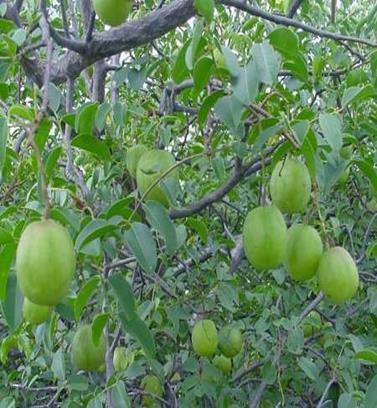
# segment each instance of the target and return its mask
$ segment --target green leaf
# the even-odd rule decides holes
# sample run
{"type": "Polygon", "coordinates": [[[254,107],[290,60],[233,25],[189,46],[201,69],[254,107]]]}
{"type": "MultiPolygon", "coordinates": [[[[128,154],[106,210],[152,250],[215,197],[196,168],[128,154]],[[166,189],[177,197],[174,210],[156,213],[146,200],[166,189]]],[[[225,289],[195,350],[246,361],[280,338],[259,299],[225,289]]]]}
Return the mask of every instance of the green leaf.
{"type": "Polygon", "coordinates": [[[279,72],[280,66],[280,59],[278,55],[271,45],[266,41],[252,45],[252,54],[256,69],[259,81],[269,85],[272,85],[275,81],[279,72]]]}
{"type": "Polygon", "coordinates": [[[13,116],[18,117],[27,121],[33,121],[34,117],[33,111],[29,108],[19,104],[15,104],[10,107],[8,111],[8,118],[15,117],[13,116]]]}
{"type": "Polygon", "coordinates": [[[3,246],[0,251],[0,299],[3,300],[5,299],[7,292],[7,285],[9,273],[16,251],[17,246],[13,241],[3,246]]]}
{"type": "Polygon", "coordinates": [[[185,57],[188,47],[190,46],[191,40],[188,40],[180,50],[177,56],[172,72],[172,77],[175,82],[175,83],[179,83],[189,76],[189,72],[186,66],[185,61],[185,57]]]}
{"type": "Polygon", "coordinates": [[[58,87],[52,83],[49,83],[48,90],[48,99],[49,107],[55,112],[57,112],[60,106],[62,96],[60,91],[58,87]]]}
{"type": "Polygon", "coordinates": [[[377,405],[377,374],[371,381],[368,386],[366,390],[364,405],[364,408],[375,408],[377,405]]]}
{"type": "Polygon", "coordinates": [[[194,0],[194,6],[197,11],[199,15],[203,16],[209,24],[212,21],[215,7],[215,0],[194,0]]]}
{"type": "Polygon", "coordinates": [[[76,117],[76,121],[75,126],[76,132],[80,134],[87,134],[92,135],[96,116],[98,110],[99,104],[98,102],[84,105],[76,117]]]}
{"type": "Polygon", "coordinates": [[[165,241],[166,245],[166,251],[168,255],[173,255],[177,248],[177,239],[176,230],[174,225],[171,220],[165,207],[161,203],[154,201],[149,201],[145,204],[143,204],[144,211],[146,212],[146,216],[147,220],[151,226],[157,230],[163,237],[165,241]]]}
{"type": "Polygon", "coordinates": [[[348,104],[353,103],[360,102],[368,98],[376,96],[376,91],[374,87],[369,84],[363,87],[359,86],[354,86],[346,89],[344,92],[341,103],[342,107],[346,107],[348,104]]]}
{"type": "Polygon", "coordinates": [[[244,130],[241,121],[242,115],[244,111],[244,107],[242,103],[233,95],[231,96],[225,96],[218,100],[215,106],[215,113],[219,118],[235,136],[242,137],[244,130]]]}
{"type": "Polygon", "coordinates": [[[0,227],[0,245],[8,244],[10,243],[14,243],[14,239],[11,233],[5,229],[0,227]]]}
{"type": "Polygon", "coordinates": [[[70,391],[85,391],[87,390],[89,386],[87,378],[83,375],[71,375],[68,379],[68,387],[70,391]]]}
{"type": "Polygon", "coordinates": [[[285,27],[281,27],[269,33],[268,37],[272,46],[279,52],[284,56],[289,57],[295,56],[299,51],[299,40],[297,34],[292,31],[292,30],[285,27]]]}
{"type": "Polygon", "coordinates": [[[192,229],[198,233],[200,238],[203,242],[205,244],[209,243],[208,242],[208,231],[207,224],[204,222],[195,218],[188,218],[186,222],[187,226],[192,229]]]}
{"type": "Polygon", "coordinates": [[[8,136],[8,128],[7,119],[4,117],[0,117],[0,177],[1,175],[5,164],[6,156],[6,148],[8,136]]]}
{"type": "Polygon", "coordinates": [[[354,162],[358,167],[369,179],[373,188],[373,189],[377,191],[377,172],[371,164],[364,160],[355,160],[354,162]]]}
{"type": "Polygon", "coordinates": [[[193,72],[194,88],[195,94],[198,95],[202,89],[206,86],[209,79],[211,75],[213,66],[213,62],[211,58],[207,57],[204,57],[199,59],[195,65],[193,72]]]}
{"type": "Polygon", "coordinates": [[[92,327],[92,338],[94,345],[98,345],[103,332],[106,325],[110,317],[110,313],[103,313],[95,316],[93,320],[92,327]]]}
{"type": "Polygon", "coordinates": [[[106,119],[109,114],[111,107],[110,103],[105,102],[99,106],[95,121],[95,125],[98,130],[101,131],[105,128],[106,123],[106,119]]]}
{"type": "Polygon", "coordinates": [[[136,258],[138,262],[144,271],[148,273],[154,272],[156,268],[157,264],[157,253],[156,244],[151,231],[146,225],[141,223],[134,222],[131,227],[125,234],[125,239],[132,252],[136,258]]]}
{"type": "Polygon", "coordinates": [[[100,282],[100,277],[96,276],[95,276],[86,281],[84,285],[80,290],[75,300],[74,307],[74,311],[75,319],[78,321],[84,308],[92,295],[97,288],[100,282]]]}
{"type": "Polygon", "coordinates": [[[197,20],[195,25],[191,43],[187,50],[185,57],[185,61],[187,68],[191,71],[193,68],[195,64],[197,55],[199,48],[200,42],[202,38],[203,31],[204,25],[202,20],[197,20]]]}
{"type": "Polygon", "coordinates": [[[338,115],[336,114],[319,114],[319,123],[324,136],[326,140],[333,150],[339,151],[343,143],[342,124],[338,115]]]}
{"type": "Polygon", "coordinates": [[[127,319],[130,320],[136,315],[136,304],[134,295],[131,287],[125,278],[120,274],[115,274],[110,277],[109,281],[117,297],[122,310],[124,312],[127,319]]]}
{"type": "Polygon", "coordinates": [[[224,95],[224,91],[215,91],[204,99],[199,109],[198,114],[198,122],[201,128],[202,128],[206,125],[209,112],[220,98],[224,95]]]}
{"type": "Polygon", "coordinates": [[[223,46],[221,47],[224,57],[226,66],[233,77],[237,77],[238,76],[240,71],[240,67],[236,56],[230,48],[223,46]]]}
{"type": "Polygon", "coordinates": [[[318,377],[319,373],[319,368],[309,359],[305,357],[301,357],[298,362],[299,366],[312,381],[316,381],[318,377]]]}
{"type": "Polygon", "coordinates": [[[120,312],[119,315],[124,331],[128,333],[139,342],[145,353],[148,358],[154,358],[156,352],[154,340],[148,328],[142,320],[136,315],[132,319],[128,320],[124,312],[120,312]]]}
{"type": "Polygon", "coordinates": [[[100,219],[95,219],[90,222],[81,230],[76,239],[75,244],[75,248],[77,252],[81,250],[83,246],[96,239],[104,236],[108,234],[113,234],[118,227],[111,222],[100,219]]]}
{"type": "Polygon", "coordinates": [[[55,353],[54,353],[51,367],[52,371],[57,379],[64,381],[65,379],[65,362],[64,357],[65,353],[60,349],[55,353]]]}
{"type": "Polygon", "coordinates": [[[127,394],[124,382],[120,380],[111,388],[112,399],[112,403],[114,408],[131,408],[132,406],[132,402],[130,398],[127,394]]]}
{"type": "Polygon", "coordinates": [[[16,274],[11,274],[8,279],[5,299],[1,303],[2,309],[2,313],[9,327],[11,332],[13,332],[21,321],[22,319],[22,311],[23,297],[21,293],[17,284],[16,274]]]}
{"type": "Polygon", "coordinates": [[[366,361],[372,363],[377,363],[377,350],[371,348],[367,348],[361,350],[356,353],[355,354],[355,358],[366,361]]]}
{"type": "Polygon", "coordinates": [[[259,84],[257,70],[255,62],[252,59],[245,67],[241,67],[235,83],[233,86],[234,94],[243,104],[247,105],[255,101],[255,99],[258,94],[258,86],[259,84]]]}
{"type": "Polygon", "coordinates": [[[49,179],[50,179],[53,173],[57,166],[57,162],[63,152],[63,147],[59,146],[53,149],[52,149],[47,158],[45,165],[45,172],[48,180],[49,179]]]}
{"type": "Polygon", "coordinates": [[[111,160],[111,155],[110,151],[105,142],[95,137],[90,134],[80,134],[73,139],[71,143],[73,147],[76,147],[97,155],[100,158],[104,160],[111,160]]]}

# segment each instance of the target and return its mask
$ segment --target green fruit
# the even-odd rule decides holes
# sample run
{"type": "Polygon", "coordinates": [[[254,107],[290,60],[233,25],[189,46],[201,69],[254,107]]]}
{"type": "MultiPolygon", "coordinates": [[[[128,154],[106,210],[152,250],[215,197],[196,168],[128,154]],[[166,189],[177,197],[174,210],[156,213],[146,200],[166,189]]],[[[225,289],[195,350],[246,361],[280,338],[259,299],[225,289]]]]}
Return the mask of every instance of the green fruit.
{"type": "Polygon", "coordinates": [[[305,209],[309,201],[311,192],[311,180],[309,172],[305,164],[295,159],[287,158],[278,163],[273,170],[270,182],[270,192],[273,204],[275,204],[281,211],[289,214],[301,212],[305,209]]]}
{"type": "MultiPolygon", "coordinates": [[[[142,381],[142,388],[147,392],[161,398],[163,395],[163,388],[161,383],[158,377],[151,375],[146,375],[142,381]]],[[[147,407],[156,406],[156,398],[155,398],[151,395],[144,395],[143,398],[143,404],[147,407]]]]}
{"type": "Polygon", "coordinates": [[[351,87],[356,86],[360,84],[368,82],[369,80],[368,76],[364,70],[360,68],[360,69],[351,70],[347,75],[346,79],[346,83],[347,87],[351,87]]]}
{"type": "Polygon", "coordinates": [[[225,63],[225,58],[222,52],[216,47],[213,52],[213,54],[215,65],[217,69],[227,70],[226,61],[225,63]]]}
{"type": "Polygon", "coordinates": [[[126,159],[126,166],[128,171],[133,178],[136,178],[137,166],[142,155],[148,150],[146,146],[145,146],[141,144],[134,146],[127,150],[126,159]]]}
{"type": "Polygon", "coordinates": [[[351,159],[353,150],[352,146],[345,146],[341,148],[339,152],[340,157],[346,160],[347,160],[351,159]]]}
{"type": "Polygon", "coordinates": [[[287,228],[283,216],[277,207],[273,206],[258,207],[249,212],[246,218],[243,230],[243,241],[245,254],[250,263],[259,270],[276,268],[283,261],[286,247],[286,234],[287,228]]]}
{"type": "Polygon", "coordinates": [[[308,280],[314,276],[317,270],[323,250],[322,241],[317,231],[313,227],[300,224],[295,224],[287,231],[287,241],[285,265],[289,274],[293,280],[302,281],[308,280]]]}
{"type": "Polygon", "coordinates": [[[213,321],[209,320],[201,320],[196,323],[193,330],[192,335],[192,343],[194,351],[200,356],[206,357],[210,357],[214,355],[216,351],[218,342],[218,338],[217,331],[216,327],[213,321]]]}
{"type": "MultiPolygon", "coordinates": [[[[158,150],[151,150],[143,154],[139,161],[137,168],[137,176],[136,174],[137,185],[140,195],[144,195],[153,183],[160,179],[163,174],[176,163],[172,154],[166,151],[158,150]]],[[[169,204],[169,201],[164,190],[166,189],[160,186],[163,184],[169,187],[169,190],[174,191],[176,190],[178,182],[178,175],[176,171],[172,171],[170,174],[163,178],[162,182],[161,182],[152,188],[145,198],[147,200],[153,200],[158,201],[168,208],[169,204]]]]}
{"type": "Polygon", "coordinates": [[[242,335],[241,331],[239,329],[230,327],[231,326],[226,326],[221,329],[219,335],[219,348],[222,354],[226,357],[232,358],[236,356],[241,350],[243,342],[242,335]]]}
{"type": "Polygon", "coordinates": [[[20,239],[17,250],[16,261],[17,279],[24,296],[34,303],[40,305],[53,306],[59,303],[68,292],[75,269],[75,256],[73,244],[70,236],[67,230],[59,224],[51,220],[44,220],[29,224],[23,233],[20,239]]]}
{"type": "Polygon", "coordinates": [[[37,325],[41,324],[47,320],[51,314],[52,308],[48,306],[43,306],[35,304],[30,301],[26,298],[24,298],[23,309],[23,316],[25,320],[33,324],[37,325]]]}
{"type": "Polygon", "coordinates": [[[228,374],[232,369],[232,363],[231,359],[226,357],[222,355],[216,355],[213,361],[214,366],[216,367],[225,374],[228,374]]]}
{"type": "Polygon", "coordinates": [[[113,362],[114,368],[116,372],[120,372],[126,370],[127,366],[128,368],[128,364],[127,349],[124,347],[116,347],[114,351],[113,362]]]}
{"type": "Polygon", "coordinates": [[[104,336],[102,334],[98,344],[99,345],[95,345],[92,338],[92,330],[91,325],[87,324],[80,327],[75,334],[73,340],[71,354],[73,363],[77,369],[87,371],[98,371],[104,363],[105,359],[106,348],[104,336]]]}
{"type": "Polygon", "coordinates": [[[305,319],[302,326],[303,329],[303,333],[305,338],[309,337],[317,333],[321,330],[322,322],[320,314],[316,311],[312,311],[305,319]]]}
{"type": "Polygon", "coordinates": [[[324,253],[320,261],[317,273],[318,277],[319,287],[332,303],[339,304],[347,300],[351,299],[357,290],[359,282],[359,276],[356,264],[348,252],[343,247],[333,247],[324,253]]]}
{"type": "Polygon", "coordinates": [[[132,0],[93,0],[93,7],[96,13],[103,23],[114,27],[120,25],[125,22],[132,9],[132,0]]]}

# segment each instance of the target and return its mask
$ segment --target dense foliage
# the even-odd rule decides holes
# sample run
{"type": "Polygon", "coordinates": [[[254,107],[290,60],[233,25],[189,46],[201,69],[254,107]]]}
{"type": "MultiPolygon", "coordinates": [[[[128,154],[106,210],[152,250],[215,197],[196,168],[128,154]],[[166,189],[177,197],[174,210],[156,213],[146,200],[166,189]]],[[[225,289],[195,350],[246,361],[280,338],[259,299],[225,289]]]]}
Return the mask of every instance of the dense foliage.
{"type": "Polygon", "coordinates": [[[96,9],[114,28],[107,26],[94,14],[91,0],[0,0],[0,407],[124,407],[133,406],[198,407],[304,407],[375,408],[377,404],[377,34],[377,6],[366,0],[325,1],[293,0],[151,0],[128,2],[108,14],[105,1],[96,0],[96,9]],[[277,195],[288,195],[293,201],[283,217],[288,227],[299,222],[314,227],[302,243],[303,253],[314,253],[306,275],[294,258],[282,263],[285,247],[279,237],[285,235],[285,225],[262,235],[274,215],[249,233],[262,241],[260,252],[274,240],[282,245],[276,265],[255,269],[244,255],[242,233],[249,210],[270,204],[272,188],[277,195]],[[39,232],[31,232],[21,260],[16,251],[20,238],[28,224],[48,217],[66,228],[74,245],[76,269],[67,295],[65,290],[67,279],[56,290],[63,300],[48,289],[66,272],[70,280],[72,264],[70,243],[39,232]],[[326,295],[321,292],[315,272],[322,247],[304,246],[313,239],[318,241],[318,233],[325,248],[344,246],[358,267],[359,283],[351,259],[337,271],[346,271],[334,285],[327,277],[327,264],[321,270],[326,295]],[[283,190],[270,178],[277,163],[304,163],[311,177],[299,170],[290,177],[294,188],[303,177],[304,189],[283,190]],[[25,305],[19,281],[21,275],[48,300],[42,312],[25,305]],[[337,305],[345,290],[353,298],[337,305]]]}

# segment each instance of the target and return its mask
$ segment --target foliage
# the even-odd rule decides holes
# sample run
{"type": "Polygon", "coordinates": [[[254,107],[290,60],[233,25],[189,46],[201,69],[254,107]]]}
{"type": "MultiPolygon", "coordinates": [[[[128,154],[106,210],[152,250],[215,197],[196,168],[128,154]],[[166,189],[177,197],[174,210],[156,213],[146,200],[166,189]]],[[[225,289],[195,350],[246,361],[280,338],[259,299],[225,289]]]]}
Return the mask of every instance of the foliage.
{"type": "Polygon", "coordinates": [[[377,404],[377,239],[376,205],[377,195],[377,6],[365,0],[339,2],[331,23],[330,1],[155,0],[135,1],[127,22],[114,29],[93,18],[91,0],[0,1],[0,407],[123,407],[140,406],[146,401],[171,407],[225,407],[324,406],[376,408],[377,404]],[[283,216],[288,226],[298,222],[311,225],[319,232],[325,247],[344,246],[356,262],[360,277],[359,289],[351,300],[335,306],[320,294],[316,278],[303,282],[293,282],[283,266],[267,271],[256,271],[242,254],[242,227],[249,211],[269,201],[269,180],[274,166],[288,156],[296,156],[307,165],[312,181],[312,195],[303,213],[283,216]],[[74,242],[77,269],[68,295],[55,308],[48,321],[36,327],[22,319],[23,297],[15,275],[16,246],[27,225],[46,216],[65,226],[74,242]],[[223,373],[211,359],[196,355],[191,344],[192,330],[197,320],[212,320],[219,331],[229,325],[242,331],[243,345],[240,353],[231,359],[231,373],[223,373]],[[165,202],[148,201],[137,191],[137,182],[127,170],[127,151],[138,144],[172,153],[174,167],[149,169],[165,202]],[[77,370],[69,356],[74,335],[83,324],[90,324],[93,345],[106,338],[106,365],[93,374],[77,370]],[[114,372],[113,353],[118,345],[126,348],[127,369],[114,372]],[[158,399],[144,390],[145,378],[153,378],[158,399]],[[314,326],[309,317],[313,311],[319,314],[314,326]]]}

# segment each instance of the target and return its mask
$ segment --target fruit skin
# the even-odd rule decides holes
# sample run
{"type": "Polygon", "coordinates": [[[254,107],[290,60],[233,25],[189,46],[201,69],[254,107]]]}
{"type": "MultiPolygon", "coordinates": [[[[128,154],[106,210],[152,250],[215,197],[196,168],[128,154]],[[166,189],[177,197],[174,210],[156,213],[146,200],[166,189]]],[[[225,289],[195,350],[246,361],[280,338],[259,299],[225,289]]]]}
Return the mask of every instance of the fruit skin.
{"type": "Polygon", "coordinates": [[[287,231],[287,240],[285,264],[287,271],[293,280],[302,281],[308,280],[314,276],[317,270],[323,251],[323,245],[319,234],[313,227],[301,224],[295,224],[287,231]]]}
{"type": "Polygon", "coordinates": [[[72,361],[76,368],[89,372],[94,371],[98,371],[104,363],[105,359],[106,348],[104,336],[102,334],[97,346],[93,344],[92,335],[92,330],[91,325],[85,324],[78,329],[73,338],[71,351],[72,361]]]}
{"type": "Polygon", "coordinates": [[[250,263],[258,270],[269,269],[275,268],[281,264],[284,258],[286,246],[286,236],[287,228],[283,216],[277,207],[276,206],[258,207],[250,211],[247,216],[244,224],[243,233],[243,241],[245,254],[250,263]]]}
{"type": "Polygon", "coordinates": [[[192,343],[194,351],[200,356],[205,357],[211,357],[215,354],[218,343],[218,335],[216,327],[212,320],[201,320],[196,323],[193,330],[192,335],[192,343]]]}
{"type": "Polygon", "coordinates": [[[93,7],[96,13],[103,23],[114,27],[120,25],[125,22],[132,9],[132,0],[93,0],[93,7]]]}
{"type": "Polygon", "coordinates": [[[348,166],[341,174],[338,179],[338,181],[340,185],[344,185],[346,184],[349,177],[350,172],[350,168],[348,166]]]}
{"type": "Polygon", "coordinates": [[[232,369],[232,363],[231,359],[226,357],[222,355],[216,355],[213,360],[213,363],[215,367],[216,367],[225,374],[228,374],[232,369]]]}
{"type": "Polygon", "coordinates": [[[332,303],[339,304],[347,300],[351,299],[356,292],[359,284],[359,276],[356,264],[349,253],[342,247],[337,246],[330,249],[323,254],[317,272],[319,287],[329,299],[332,303]]]}
{"type": "MultiPolygon", "coordinates": [[[[145,391],[155,395],[161,398],[163,395],[163,388],[161,383],[157,376],[150,375],[146,375],[142,381],[142,387],[145,391]]],[[[155,406],[157,401],[156,400],[153,396],[149,395],[144,395],[143,398],[143,402],[144,406],[149,407],[155,406]]]]}
{"type": "Polygon", "coordinates": [[[353,148],[352,146],[344,146],[340,149],[339,153],[340,157],[346,160],[350,160],[352,156],[353,148]]]}
{"type": "Polygon", "coordinates": [[[141,144],[139,144],[134,146],[127,150],[126,157],[126,167],[128,171],[133,178],[136,178],[137,166],[142,155],[148,150],[147,147],[141,144]]]}
{"type": "Polygon", "coordinates": [[[17,278],[22,292],[30,301],[38,305],[53,306],[59,303],[67,293],[75,270],[75,255],[72,240],[67,230],[59,224],[51,220],[44,220],[29,224],[22,234],[17,248],[16,263],[17,278]]]}
{"type": "MultiPolygon", "coordinates": [[[[138,163],[136,177],[137,185],[140,195],[143,195],[154,182],[161,177],[161,175],[176,163],[174,157],[170,152],[159,150],[150,150],[143,154],[138,163]]],[[[157,184],[148,194],[145,199],[158,201],[166,207],[169,207],[169,201],[163,189],[157,184]]],[[[173,171],[162,180],[170,185],[173,190],[176,189],[178,182],[178,175],[176,171],[173,171]]]]}
{"type": "Polygon", "coordinates": [[[120,372],[126,370],[127,366],[128,368],[127,349],[124,347],[116,347],[114,351],[113,362],[114,368],[116,372],[120,372]]]}
{"type": "Polygon", "coordinates": [[[232,358],[236,356],[241,350],[243,343],[242,333],[239,329],[230,327],[231,326],[225,326],[220,330],[219,337],[219,348],[221,352],[225,357],[232,358]]]}
{"type": "Polygon", "coordinates": [[[25,320],[33,324],[37,325],[41,324],[47,320],[51,314],[52,308],[48,306],[43,306],[35,304],[30,301],[26,298],[24,298],[23,307],[22,312],[23,310],[23,316],[25,320]]]}
{"type": "Polygon", "coordinates": [[[290,214],[301,212],[305,209],[309,201],[311,192],[311,180],[309,172],[306,165],[296,159],[287,158],[278,163],[273,170],[270,181],[270,192],[273,204],[275,204],[282,212],[290,214]]]}

